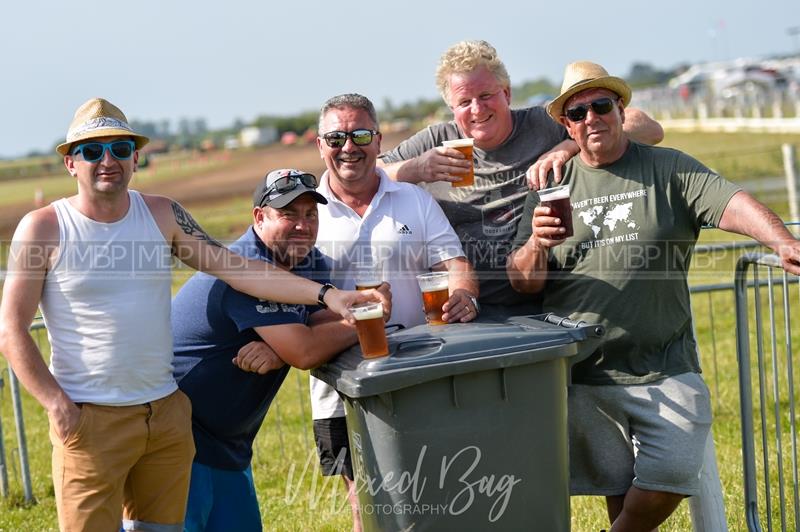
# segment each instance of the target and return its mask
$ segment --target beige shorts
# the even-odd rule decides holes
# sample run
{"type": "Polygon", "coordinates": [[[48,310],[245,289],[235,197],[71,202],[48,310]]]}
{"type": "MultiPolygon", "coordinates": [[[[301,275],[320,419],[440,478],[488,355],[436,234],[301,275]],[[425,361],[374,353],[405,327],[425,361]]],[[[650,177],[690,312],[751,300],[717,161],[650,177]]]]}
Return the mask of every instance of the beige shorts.
{"type": "Polygon", "coordinates": [[[50,440],[53,445],[52,472],[60,527],[61,531],[84,530],[119,530],[124,518],[125,529],[148,530],[157,529],[163,532],[182,532],[194,447],[191,424],[191,403],[187,396],[178,390],[166,397],[143,405],[125,406],[104,406],[86,403],[82,404],[78,429],[63,442],[50,427],[50,440]]]}

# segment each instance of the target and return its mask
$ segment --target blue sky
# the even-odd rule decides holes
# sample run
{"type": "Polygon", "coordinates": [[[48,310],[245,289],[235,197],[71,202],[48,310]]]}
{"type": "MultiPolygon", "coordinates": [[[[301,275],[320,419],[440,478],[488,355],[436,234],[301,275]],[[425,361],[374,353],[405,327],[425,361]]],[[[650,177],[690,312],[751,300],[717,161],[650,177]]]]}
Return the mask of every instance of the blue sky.
{"type": "Polygon", "coordinates": [[[548,3],[520,0],[416,0],[361,2],[322,2],[317,0],[267,1],[226,0],[222,2],[154,0],[135,2],[70,2],[30,0],[4,3],[0,39],[0,156],[18,156],[32,149],[47,149],[64,136],[73,112],[86,99],[100,95],[120,106],[130,119],[159,120],[204,117],[212,128],[229,126],[236,117],[248,122],[261,114],[288,114],[317,109],[326,98],[344,92],[361,92],[381,107],[388,97],[394,104],[437,96],[433,78],[438,57],[450,45],[462,39],[486,39],[496,47],[507,66],[513,83],[544,76],[559,84],[565,63],[582,58],[602,63],[612,74],[625,75],[633,62],[646,62],[663,69],[681,63],[795,52],[800,45],[786,30],[800,25],[798,0],[671,0],[667,2],[624,0],[601,3],[584,0],[548,3]]]}

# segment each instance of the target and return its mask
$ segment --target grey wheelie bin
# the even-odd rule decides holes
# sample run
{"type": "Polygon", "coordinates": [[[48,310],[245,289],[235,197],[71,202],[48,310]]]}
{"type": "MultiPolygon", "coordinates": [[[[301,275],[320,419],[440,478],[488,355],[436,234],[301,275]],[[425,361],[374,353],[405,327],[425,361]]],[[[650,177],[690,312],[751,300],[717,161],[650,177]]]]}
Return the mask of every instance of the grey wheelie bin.
{"type": "Polygon", "coordinates": [[[570,526],[568,482],[567,393],[569,370],[575,359],[591,352],[604,331],[599,326],[574,323],[548,315],[509,318],[505,321],[415,327],[389,334],[389,356],[365,361],[357,345],[312,373],[334,387],[344,400],[364,531],[538,530],[549,532],[568,531],[570,526]]]}

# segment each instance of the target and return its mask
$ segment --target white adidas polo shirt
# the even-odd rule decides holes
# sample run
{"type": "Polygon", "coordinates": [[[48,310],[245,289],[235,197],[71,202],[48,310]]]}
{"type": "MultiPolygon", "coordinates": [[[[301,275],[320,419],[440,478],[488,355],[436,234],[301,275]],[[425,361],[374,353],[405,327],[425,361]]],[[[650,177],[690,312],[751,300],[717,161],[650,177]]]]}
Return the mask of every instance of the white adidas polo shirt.
{"type": "MultiPolygon", "coordinates": [[[[328,185],[328,171],[323,174],[318,190],[328,201],[327,205],[319,205],[319,228],[317,246],[329,261],[332,283],[343,289],[354,289],[355,283],[350,271],[352,263],[367,260],[378,260],[382,264],[384,279],[392,285],[392,315],[388,323],[411,327],[425,322],[421,295],[415,276],[428,270],[437,263],[464,255],[460,241],[440,207],[429,193],[414,184],[393,182],[381,169],[376,169],[380,176],[380,185],[363,218],[333,195],[328,185]]],[[[344,408],[335,391],[324,383],[311,377],[312,412],[314,420],[344,416],[344,408]]]]}

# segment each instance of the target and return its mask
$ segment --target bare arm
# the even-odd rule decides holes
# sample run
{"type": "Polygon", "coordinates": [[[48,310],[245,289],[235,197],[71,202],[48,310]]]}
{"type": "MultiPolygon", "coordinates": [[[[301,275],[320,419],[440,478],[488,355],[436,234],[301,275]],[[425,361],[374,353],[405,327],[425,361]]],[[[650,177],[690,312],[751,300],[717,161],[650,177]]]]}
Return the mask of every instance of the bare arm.
{"type": "Polygon", "coordinates": [[[548,151],[541,155],[533,165],[527,170],[526,175],[529,188],[537,190],[544,189],[547,185],[548,175],[551,170],[553,171],[555,183],[560,183],[562,176],[562,168],[569,160],[579,152],[578,144],[573,140],[568,139],[561,142],[548,151]]]}
{"type": "Polygon", "coordinates": [[[752,197],[748,192],[740,191],[732,197],[725,209],[719,223],[719,228],[724,230],[749,236],[767,246],[780,256],[783,268],[787,271],[796,275],[800,275],[800,243],[786,228],[781,220],[775,213],[752,197]]]}
{"type": "Polygon", "coordinates": [[[560,235],[566,231],[560,224],[560,220],[552,216],[552,210],[548,207],[537,206],[534,210],[534,215],[532,219],[532,235],[525,244],[510,254],[507,263],[507,273],[511,284],[514,289],[523,293],[538,293],[544,288],[548,273],[548,255],[549,249],[563,243],[564,239],[560,235]]]}
{"type": "MultiPolygon", "coordinates": [[[[215,276],[224,281],[238,291],[263,299],[298,304],[316,304],[321,285],[313,281],[296,276],[269,263],[259,260],[248,260],[232,252],[208,235],[182,206],[168,198],[153,196],[145,196],[147,203],[167,241],[171,244],[174,255],[188,266],[215,276]]],[[[381,301],[385,307],[390,305],[385,296],[375,290],[356,291],[328,290],[324,298],[325,303],[335,312],[349,319],[348,307],[358,302],[373,300],[381,301]]]]}
{"type": "Polygon", "coordinates": [[[644,144],[655,145],[661,142],[664,137],[663,129],[660,124],[649,116],[643,111],[637,108],[630,107],[625,109],[625,121],[623,125],[623,130],[630,139],[644,144]]]}
{"type": "Polygon", "coordinates": [[[458,257],[435,264],[431,269],[435,271],[449,271],[449,290],[450,296],[447,302],[442,306],[443,314],[442,319],[448,323],[459,322],[467,322],[473,320],[478,316],[478,312],[470,297],[479,298],[479,284],[472,266],[465,257],[458,257]]]}
{"type": "Polygon", "coordinates": [[[300,324],[275,325],[255,328],[260,337],[272,347],[277,355],[284,361],[294,367],[301,369],[312,369],[326,362],[334,356],[353,345],[357,342],[357,335],[355,327],[342,320],[323,322],[308,326],[300,324]]]}
{"type": "Polygon", "coordinates": [[[45,364],[42,354],[30,334],[29,329],[40,301],[49,261],[58,243],[58,221],[51,206],[28,214],[20,223],[13,237],[8,263],[8,272],[3,289],[3,297],[0,303],[0,349],[24,387],[46,410],[58,436],[65,440],[77,427],[80,411],[59,385],[45,364]]]}
{"type": "Polygon", "coordinates": [[[279,358],[270,345],[263,341],[259,340],[250,342],[244,346],[237,352],[237,356],[232,359],[232,363],[241,369],[245,371],[257,373],[262,375],[285,366],[285,362],[279,358]]]}
{"type": "Polygon", "coordinates": [[[394,181],[414,183],[442,181],[454,182],[462,178],[456,174],[462,173],[470,168],[470,161],[466,160],[461,152],[452,148],[435,147],[414,158],[393,163],[386,163],[378,157],[377,163],[394,181]]]}

